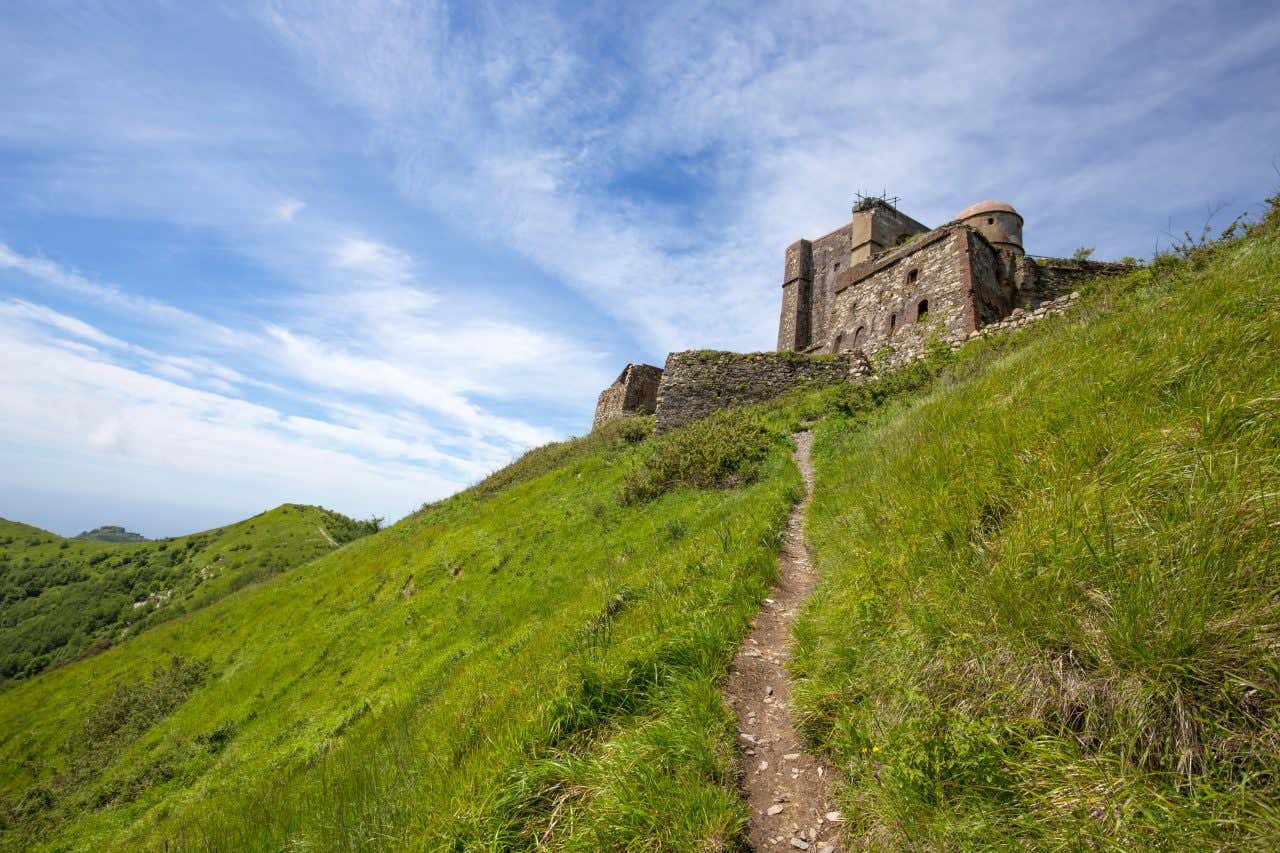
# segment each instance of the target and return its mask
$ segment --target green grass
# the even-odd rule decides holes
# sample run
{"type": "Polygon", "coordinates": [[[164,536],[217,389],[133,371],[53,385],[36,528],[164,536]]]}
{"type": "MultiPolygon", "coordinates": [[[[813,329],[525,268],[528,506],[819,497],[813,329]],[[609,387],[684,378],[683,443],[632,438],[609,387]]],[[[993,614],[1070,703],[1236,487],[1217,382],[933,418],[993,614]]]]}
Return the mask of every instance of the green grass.
{"type": "Polygon", "coordinates": [[[797,696],[807,733],[833,756],[845,779],[840,797],[851,837],[877,849],[1274,849],[1280,842],[1280,657],[1280,225],[1275,214],[1250,236],[1159,262],[1087,294],[1078,310],[1018,335],[970,347],[926,392],[868,415],[857,407],[818,426],[815,448],[817,488],[807,525],[822,583],[798,620],[797,696]]]}
{"type": "Polygon", "coordinates": [[[0,695],[0,797],[4,846],[55,849],[134,849],[169,845],[230,850],[369,847],[719,849],[736,846],[746,816],[732,779],[733,733],[715,687],[775,573],[775,555],[786,515],[801,489],[787,437],[806,410],[802,400],[723,417],[701,439],[721,445],[714,479],[722,488],[697,489],[673,482],[630,504],[621,500],[628,475],[655,462],[644,426],[624,425],[525,457],[514,472],[427,508],[393,527],[157,627],[101,655],[43,674],[0,695]],[[733,462],[736,438],[745,428],[765,436],[756,453],[733,462]]]}
{"type": "Polygon", "coordinates": [[[738,849],[746,816],[734,779],[734,731],[716,686],[771,582],[784,519],[802,489],[786,437],[803,421],[816,421],[817,485],[807,528],[823,580],[797,623],[796,694],[805,732],[834,758],[849,835],[873,849],[1273,847],[1280,837],[1275,781],[1280,762],[1278,574],[1280,567],[1280,241],[1274,221],[1251,234],[1096,286],[1069,315],[933,357],[864,386],[826,389],[723,414],[654,439],[648,418],[617,421],[585,438],[541,447],[474,487],[342,549],[239,590],[96,656],[43,674],[0,694],[0,845],[13,849],[738,849]]]}
{"type": "Polygon", "coordinates": [[[120,543],[67,539],[25,524],[0,519],[0,687],[87,654],[98,652],[151,626],[202,607],[247,584],[328,553],[336,546],[371,532],[374,526],[319,507],[287,504],[236,524],[182,537],[133,543],[120,543]]]}

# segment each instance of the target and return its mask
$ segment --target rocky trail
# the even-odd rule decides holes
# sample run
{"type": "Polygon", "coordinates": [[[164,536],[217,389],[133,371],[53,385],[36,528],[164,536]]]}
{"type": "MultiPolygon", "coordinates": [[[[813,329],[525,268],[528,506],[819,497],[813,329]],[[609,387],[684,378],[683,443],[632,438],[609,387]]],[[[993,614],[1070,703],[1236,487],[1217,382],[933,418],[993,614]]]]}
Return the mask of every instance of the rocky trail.
{"type": "Polygon", "coordinates": [[[790,709],[790,688],[785,666],[790,654],[790,628],[798,608],[814,587],[817,579],[804,541],[804,521],[813,482],[810,454],[812,434],[806,431],[795,434],[796,450],[793,456],[805,480],[805,498],[791,510],[779,559],[778,581],[754,622],[752,632],[739,648],[724,687],[725,696],[737,717],[743,795],[750,807],[748,842],[752,850],[810,850],[825,853],[839,849],[840,815],[835,809],[830,792],[831,770],[822,760],[811,754],[795,726],[790,709]]]}

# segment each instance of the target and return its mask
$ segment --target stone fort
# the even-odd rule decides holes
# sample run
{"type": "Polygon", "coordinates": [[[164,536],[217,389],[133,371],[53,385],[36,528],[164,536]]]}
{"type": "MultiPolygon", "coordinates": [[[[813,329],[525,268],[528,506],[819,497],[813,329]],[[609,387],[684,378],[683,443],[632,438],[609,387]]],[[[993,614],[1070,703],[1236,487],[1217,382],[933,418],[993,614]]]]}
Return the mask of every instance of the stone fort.
{"type": "Polygon", "coordinates": [[[931,340],[955,346],[972,337],[1024,323],[1065,308],[1080,280],[1127,271],[1126,265],[1027,256],[1023,247],[1023,218],[1009,203],[993,200],[973,204],[944,225],[932,229],[903,213],[887,198],[859,196],[849,222],[816,239],[799,239],[786,249],[776,353],[741,354],[698,351],[671,354],[662,369],[649,365],[628,365],[614,384],[600,395],[593,426],[623,414],[656,414],[659,432],[722,407],[766,399],[805,382],[855,381],[876,369],[892,369],[923,355],[931,340]]]}

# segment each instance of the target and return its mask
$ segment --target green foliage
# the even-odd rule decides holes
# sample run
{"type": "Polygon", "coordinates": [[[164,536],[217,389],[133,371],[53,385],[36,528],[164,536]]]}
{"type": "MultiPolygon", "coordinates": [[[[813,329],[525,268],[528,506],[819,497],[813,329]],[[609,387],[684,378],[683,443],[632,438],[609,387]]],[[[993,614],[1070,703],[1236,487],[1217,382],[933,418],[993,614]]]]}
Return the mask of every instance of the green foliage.
{"type": "Polygon", "coordinates": [[[1090,259],[1095,251],[1095,247],[1079,246],[1072,254],[1072,259],[1078,261],[1086,261],[1090,259]]]}
{"type": "Polygon", "coordinates": [[[65,538],[22,524],[0,520],[0,684],[27,678],[48,668],[106,648],[153,625],[204,606],[231,591],[333,550],[326,535],[339,545],[376,531],[382,520],[357,521],[319,507],[286,505],[235,525],[168,540],[116,543],[65,538]]]}
{"type": "Polygon", "coordinates": [[[653,420],[652,416],[626,416],[609,420],[585,436],[548,444],[528,451],[514,462],[488,476],[470,490],[479,496],[490,495],[537,477],[591,453],[603,450],[620,450],[644,440],[653,432],[653,420]]]}
{"type": "Polygon", "coordinates": [[[204,662],[188,660],[175,654],[166,668],[156,668],[146,680],[119,684],[90,710],[80,731],[68,741],[67,749],[71,754],[71,776],[78,781],[101,769],[126,745],[169,714],[186,699],[190,692],[204,680],[209,666],[204,662]]]}
{"type": "Polygon", "coordinates": [[[648,459],[654,441],[648,420],[607,424],[590,436],[527,457],[480,487],[435,504],[391,527],[140,635],[100,655],[45,673],[0,695],[0,846],[57,849],[361,849],[370,847],[420,849],[732,849],[747,817],[732,780],[734,734],[715,688],[775,575],[777,550],[789,508],[802,489],[785,437],[800,418],[823,408],[823,399],[795,396],[739,420],[721,439],[762,440],[763,453],[750,453],[751,481],[733,489],[676,488],[661,499],[624,505],[618,499],[628,472],[648,459]],[[204,680],[166,715],[137,726],[92,774],[71,775],[73,749],[95,707],[114,707],[113,685],[142,683],[174,654],[209,663],[204,680]]]}
{"type": "Polygon", "coordinates": [[[1267,223],[1155,259],[1151,267],[1092,285],[1073,312],[1016,335],[970,345],[904,402],[873,411],[875,388],[849,389],[838,402],[839,415],[819,425],[815,447],[817,487],[807,526],[822,580],[797,624],[796,697],[806,730],[848,774],[841,802],[853,838],[880,849],[1270,849],[1280,837],[1275,780],[1280,777],[1280,673],[1274,654],[1280,638],[1280,519],[1275,498],[1280,474],[1280,232],[1274,213],[1267,223]]]}
{"type": "Polygon", "coordinates": [[[654,499],[680,486],[699,488],[728,488],[752,482],[758,477],[762,465],[781,437],[766,424],[756,411],[745,408],[735,408],[721,411],[653,441],[636,466],[631,469],[622,487],[622,501],[627,504],[654,499]]]}

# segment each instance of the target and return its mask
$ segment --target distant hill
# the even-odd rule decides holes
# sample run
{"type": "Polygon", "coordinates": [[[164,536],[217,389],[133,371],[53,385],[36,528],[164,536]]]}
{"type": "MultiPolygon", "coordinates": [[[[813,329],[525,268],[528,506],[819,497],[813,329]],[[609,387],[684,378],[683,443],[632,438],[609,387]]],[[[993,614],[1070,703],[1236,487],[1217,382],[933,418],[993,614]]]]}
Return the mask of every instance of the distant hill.
{"type": "Polygon", "coordinates": [[[0,519],[0,687],[81,655],[103,649],[154,624],[201,607],[248,583],[311,560],[377,528],[375,523],[357,521],[317,506],[284,505],[245,521],[196,534],[154,541],[116,527],[102,527],[70,539],[31,526],[0,519]]]}
{"type": "Polygon", "coordinates": [[[75,540],[109,542],[137,542],[148,541],[146,536],[129,531],[122,527],[118,526],[105,525],[90,531],[85,531],[71,538],[75,540]]]}

